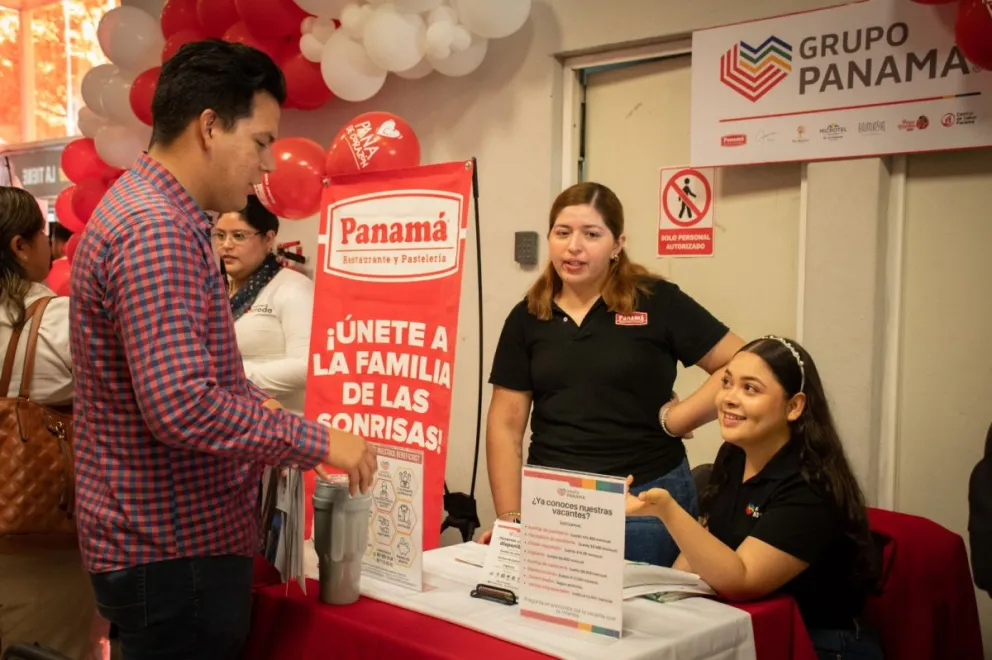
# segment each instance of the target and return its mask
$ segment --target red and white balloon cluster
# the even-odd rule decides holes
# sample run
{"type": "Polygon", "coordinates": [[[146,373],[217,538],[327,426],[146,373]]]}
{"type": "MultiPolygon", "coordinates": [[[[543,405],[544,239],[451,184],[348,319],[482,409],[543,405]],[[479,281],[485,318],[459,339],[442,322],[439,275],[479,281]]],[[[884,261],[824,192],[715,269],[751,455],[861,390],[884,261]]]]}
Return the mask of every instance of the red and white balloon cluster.
{"type": "Polygon", "coordinates": [[[388,112],[367,112],[354,117],[339,131],[328,150],[312,140],[296,137],[278,139],[273,145],[275,160],[275,170],[263,176],[262,183],[255,188],[260,201],[279,217],[290,220],[306,219],[319,211],[325,177],[364,173],[419,166],[421,162],[421,148],[418,138],[408,123],[401,118],[388,112]]]}
{"type": "Polygon", "coordinates": [[[452,77],[464,76],[476,70],[486,56],[489,40],[507,37],[522,28],[530,13],[532,0],[293,0],[300,7],[317,18],[300,38],[300,50],[308,60],[319,63],[323,80],[330,92],[346,101],[362,101],[372,97],[381,90],[389,72],[408,79],[421,79],[434,71],[452,77]],[[331,32],[321,21],[338,19],[340,28],[331,32]]]}
{"type": "Polygon", "coordinates": [[[955,25],[955,38],[957,47],[970,62],[986,70],[992,70],[992,0],[912,0],[920,4],[938,5],[958,3],[955,25]]]}

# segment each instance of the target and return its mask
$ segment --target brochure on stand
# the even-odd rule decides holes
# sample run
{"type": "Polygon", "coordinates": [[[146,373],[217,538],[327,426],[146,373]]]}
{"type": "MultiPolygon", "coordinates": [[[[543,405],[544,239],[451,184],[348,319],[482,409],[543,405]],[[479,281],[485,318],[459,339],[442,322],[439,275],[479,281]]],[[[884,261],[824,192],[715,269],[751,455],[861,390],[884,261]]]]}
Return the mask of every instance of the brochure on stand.
{"type": "Polygon", "coordinates": [[[624,592],[625,486],[622,478],[525,466],[522,473],[522,534],[519,596],[521,616],[610,638],[620,638],[622,629],[622,611],[624,592]]]}
{"type": "Polygon", "coordinates": [[[378,468],[372,490],[372,506],[370,514],[367,549],[363,559],[363,576],[418,591],[422,589],[424,470],[424,453],[383,444],[376,444],[378,468]]]}

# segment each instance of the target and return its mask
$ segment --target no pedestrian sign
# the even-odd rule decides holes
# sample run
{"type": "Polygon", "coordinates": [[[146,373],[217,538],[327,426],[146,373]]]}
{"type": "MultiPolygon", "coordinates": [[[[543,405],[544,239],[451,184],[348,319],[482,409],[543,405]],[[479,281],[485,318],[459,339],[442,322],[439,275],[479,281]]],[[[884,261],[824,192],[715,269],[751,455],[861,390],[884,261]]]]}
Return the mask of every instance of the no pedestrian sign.
{"type": "Polygon", "coordinates": [[[660,189],[658,247],[658,256],[711,256],[713,252],[713,194],[714,168],[673,167],[660,169],[660,189]]]}

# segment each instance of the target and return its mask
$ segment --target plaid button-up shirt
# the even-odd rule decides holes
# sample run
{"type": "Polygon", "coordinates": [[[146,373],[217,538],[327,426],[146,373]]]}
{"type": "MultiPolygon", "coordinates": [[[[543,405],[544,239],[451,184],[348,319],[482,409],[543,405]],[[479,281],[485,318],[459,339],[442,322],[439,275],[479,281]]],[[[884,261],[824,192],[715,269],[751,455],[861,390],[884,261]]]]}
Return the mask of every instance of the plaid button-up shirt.
{"type": "Polygon", "coordinates": [[[258,492],[262,466],[296,464],[310,469],[328,454],[327,429],[287,412],[267,410],[262,404],[265,395],[247,381],[236,341],[229,300],[210,244],[211,221],[174,177],[156,161],[144,154],[105,196],[87,225],[71,267],[71,344],[76,382],[74,403],[78,533],[85,567],[91,572],[102,572],[181,557],[232,554],[250,556],[259,550],[258,492]]]}

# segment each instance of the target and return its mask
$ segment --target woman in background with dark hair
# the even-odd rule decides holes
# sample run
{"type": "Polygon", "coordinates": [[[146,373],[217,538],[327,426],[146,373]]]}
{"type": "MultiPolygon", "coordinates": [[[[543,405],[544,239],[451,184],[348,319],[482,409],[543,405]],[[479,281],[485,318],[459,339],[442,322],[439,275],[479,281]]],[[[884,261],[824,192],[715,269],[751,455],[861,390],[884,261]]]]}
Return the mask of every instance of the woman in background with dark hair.
{"type": "MultiPolygon", "coordinates": [[[[18,396],[30,329],[38,318],[25,319],[27,307],[44,298],[52,298],[41,316],[29,394],[30,399],[39,404],[69,408],[72,402],[74,386],[72,361],[69,344],[69,298],[55,296],[43,283],[49,272],[51,261],[50,243],[45,231],[46,222],[35,198],[23,189],[0,186],[0,356],[5,351],[15,329],[20,328],[21,333],[13,359],[9,392],[0,392],[0,396],[18,396]]],[[[74,659],[103,658],[110,648],[103,639],[107,626],[99,617],[88,575],[83,568],[78,548],[55,547],[42,549],[10,548],[0,545],[0,654],[14,643],[40,643],[74,659]]]]}
{"type": "Polygon", "coordinates": [[[781,589],[795,598],[820,658],[878,659],[883,655],[876,638],[858,622],[868,593],[875,583],[877,563],[862,492],[844,453],[817,369],[808,353],[793,340],[770,336],[747,343],[726,366],[716,401],[724,444],[717,455],[711,480],[700,496],[701,523],[662,488],[627,496],[627,514],[660,518],[682,551],[673,567],[697,574],[719,594],[730,600],[758,599],[781,589]]]}
{"type": "Polygon", "coordinates": [[[314,295],[313,282],[304,275],[281,265],[273,253],[280,220],[252,194],[242,212],[222,214],[218,220],[213,231],[214,244],[227,274],[238,345],[242,355],[248,379],[292,412],[302,415],[303,411],[314,295]]]}
{"type": "MultiPolygon", "coordinates": [[[[486,436],[488,471],[498,518],[519,518],[523,436],[531,410],[532,439],[527,464],[590,473],[635,477],[634,492],[655,487],[665,487],[688,510],[696,509],[696,493],[681,437],[715,418],[714,398],[720,379],[712,378],[677,408],[669,406],[679,361],[686,367],[696,365],[712,375],[722,368],[744,342],[677,286],[632,263],[625,250],[624,219],[622,203],[608,187],[587,181],[564,190],[553,203],[549,218],[549,264],[525,297],[509,314],[499,339],[489,381],[493,386],[486,436]]],[[[669,566],[679,552],[662,524],[650,518],[627,518],[626,558],[669,566]]]]}

